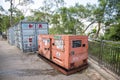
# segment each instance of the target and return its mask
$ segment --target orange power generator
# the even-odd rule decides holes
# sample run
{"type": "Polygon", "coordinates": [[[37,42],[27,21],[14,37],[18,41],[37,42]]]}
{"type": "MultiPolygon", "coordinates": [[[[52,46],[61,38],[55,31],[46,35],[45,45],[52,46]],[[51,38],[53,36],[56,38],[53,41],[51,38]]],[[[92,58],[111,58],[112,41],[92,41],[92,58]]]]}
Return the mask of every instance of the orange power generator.
{"type": "Polygon", "coordinates": [[[38,38],[38,54],[42,55],[43,56],[48,59],[54,63],[58,65],[66,70],[76,69],[77,68],[85,64],[87,64],[88,54],[88,38],[87,36],[73,35],[39,35],[38,38]]]}

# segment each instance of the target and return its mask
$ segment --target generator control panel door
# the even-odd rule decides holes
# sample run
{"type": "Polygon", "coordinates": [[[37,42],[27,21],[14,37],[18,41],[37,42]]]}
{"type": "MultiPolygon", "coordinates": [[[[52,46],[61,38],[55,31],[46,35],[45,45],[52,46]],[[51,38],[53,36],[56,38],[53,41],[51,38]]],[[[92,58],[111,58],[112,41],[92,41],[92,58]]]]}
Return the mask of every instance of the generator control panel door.
{"type": "Polygon", "coordinates": [[[73,67],[77,67],[86,62],[88,55],[87,51],[88,53],[87,49],[88,51],[88,46],[87,39],[82,39],[84,38],[80,39],[75,39],[77,40],[73,39],[71,41],[70,54],[70,67],[72,68],[73,67]]]}
{"type": "Polygon", "coordinates": [[[49,59],[50,59],[50,49],[51,51],[50,44],[50,39],[48,38],[42,38],[42,44],[40,45],[41,47],[43,57],[44,56],[49,59]]]}
{"type": "Polygon", "coordinates": [[[64,66],[65,62],[64,64],[64,56],[65,58],[64,53],[64,40],[60,39],[54,39],[52,45],[52,59],[53,61],[61,66],[64,66]]]}
{"type": "Polygon", "coordinates": [[[43,45],[45,48],[49,48],[50,46],[50,39],[43,38],[42,40],[43,44],[43,45]]]}

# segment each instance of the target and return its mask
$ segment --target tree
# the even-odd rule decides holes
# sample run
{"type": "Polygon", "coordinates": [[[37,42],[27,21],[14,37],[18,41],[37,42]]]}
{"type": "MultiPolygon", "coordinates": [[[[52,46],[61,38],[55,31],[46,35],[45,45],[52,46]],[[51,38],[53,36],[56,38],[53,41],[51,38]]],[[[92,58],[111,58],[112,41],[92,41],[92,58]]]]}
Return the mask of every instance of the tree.
{"type": "Polygon", "coordinates": [[[9,16],[5,14],[5,10],[1,5],[0,8],[0,32],[2,32],[6,31],[6,29],[10,26],[9,21],[9,16]]]}
{"type": "Polygon", "coordinates": [[[118,0],[107,0],[107,5],[105,11],[105,17],[104,15],[105,18],[105,22],[104,20],[106,28],[106,29],[104,38],[110,40],[118,40],[116,41],[120,40],[119,36],[120,38],[119,34],[118,36],[119,32],[118,30],[120,30],[119,23],[120,25],[120,1],[118,0]]]}
{"type": "Polygon", "coordinates": [[[24,19],[24,15],[23,14],[19,9],[15,8],[13,8],[13,18],[12,16],[13,20],[13,25],[19,22],[19,21],[24,19]]]}
{"type": "Polygon", "coordinates": [[[100,0],[99,4],[97,5],[99,6],[87,4],[86,8],[87,8],[90,13],[88,14],[90,14],[88,18],[88,21],[91,23],[85,28],[86,29],[82,32],[85,33],[89,27],[95,23],[97,23],[98,24],[96,28],[97,29],[95,34],[93,35],[95,35],[94,38],[98,38],[99,37],[99,33],[103,26],[104,26],[104,21],[105,19],[104,14],[105,16],[105,11],[107,3],[107,1],[105,0],[100,0]]]}
{"type": "Polygon", "coordinates": [[[86,31],[95,24],[97,24],[96,29],[91,30],[88,34],[93,36],[91,37],[98,38],[100,37],[100,31],[103,27],[107,27],[109,30],[107,31],[106,29],[105,33],[106,32],[105,36],[109,35],[106,33],[110,33],[111,32],[110,30],[115,30],[119,28],[111,29],[109,28],[113,26],[116,27],[120,22],[120,8],[119,1],[117,0],[113,3],[110,2],[113,0],[99,0],[99,4],[97,6],[95,5],[88,4],[85,6],[78,4],[75,5],[70,7],[64,7],[64,2],[63,0],[44,0],[43,4],[45,4],[37,10],[33,10],[34,15],[28,18],[30,19],[28,20],[41,21],[49,22],[49,24],[53,27],[49,30],[52,31],[49,33],[56,34],[54,33],[59,34],[85,34],[86,31]],[[90,24],[86,25],[85,22],[90,22],[90,24]],[[62,4],[63,6],[61,6],[62,4]]]}
{"type": "MultiPolygon", "coordinates": [[[[8,14],[4,14],[6,13],[6,11],[1,5],[0,13],[1,11],[0,18],[0,31],[2,32],[6,32],[6,31],[10,26],[10,18],[8,14]]],[[[24,19],[23,13],[18,9],[17,8],[13,8],[13,17],[12,17],[14,22],[12,23],[14,24],[18,23],[20,20],[24,19]]],[[[10,10],[10,9],[9,8],[9,10],[10,10]]]]}
{"type": "Polygon", "coordinates": [[[0,28],[1,32],[5,32],[8,27],[10,27],[9,16],[5,15],[2,14],[0,18],[0,28]]]}
{"type": "Polygon", "coordinates": [[[111,25],[111,27],[106,31],[105,35],[105,39],[110,40],[119,41],[120,39],[120,25],[119,27],[120,24],[114,24],[116,25],[111,25]]]}
{"type": "Polygon", "coordinates": [[[39,10],[32,10],[30,11],[34,14],[33,15],[28,17],[28,20],[31,21],[38,21],[45,22],[49,22],[49,18],[52,16],[48,13],[45,13],[39,10]],[[46,17],[47,15],[47,19],[46,17]]]}

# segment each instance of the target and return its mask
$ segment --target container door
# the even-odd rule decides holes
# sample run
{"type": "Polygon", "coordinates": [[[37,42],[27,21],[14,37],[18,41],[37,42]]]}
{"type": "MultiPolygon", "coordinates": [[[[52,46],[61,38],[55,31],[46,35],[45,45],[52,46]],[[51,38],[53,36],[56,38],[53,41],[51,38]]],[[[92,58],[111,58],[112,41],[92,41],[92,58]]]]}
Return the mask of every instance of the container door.
{"type": "Polygon", "coordinates": [[[48,34],[48,24],[46,23],[37,23],[36,26],[37,34],[48,34]]]}
{"type": "Polygon", "coordinates": [[[58,37],[54,37],[53,42],[52,42],[52,60],[59,65],[64,67],[64,58],[65,58],[65,54],[64,54],[64,41],[61,36],[58,36],[58,37]],[[58,38],[59,37],[59,38],[58,38]]]}
{"type": "MultiPolygon", "coordinates": [[[[39,30],[44,30],[48,29],[48,24],[46,23],[36,23],[36,29],[39,30]]],[[[48,35],[48,32],[44,32],[47,33],[48,35]]]]}
{"type": "Polygon", "coordinates": [[[36,30],[35,28],[36,32],[36,40],[37,38],[36,43],[36,50],[38,50],[38,41],[37,43],[38,39],[38,35],[41,34],[48,34],[48,23],[36,23],[36,30]]]}
{"type": "MultiPolygon", "coordinates": [[[[23,50],[23,52],[35,52],[36,50],[35,46],[36,48],[36,43],[35,30],[35,24],[33,23],[22,23],[22,41],[19,42],[22,42],[23,50]]],[[[21,39],[20,38],[20,40],[21,40],[21,39]]]]}

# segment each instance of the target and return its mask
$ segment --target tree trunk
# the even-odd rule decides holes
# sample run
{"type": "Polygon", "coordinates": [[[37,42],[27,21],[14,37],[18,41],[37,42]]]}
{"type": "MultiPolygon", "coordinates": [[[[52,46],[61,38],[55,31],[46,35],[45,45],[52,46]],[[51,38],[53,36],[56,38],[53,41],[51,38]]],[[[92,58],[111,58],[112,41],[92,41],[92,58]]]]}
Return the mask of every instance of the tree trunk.
{"type": "Polygon", "coordinates": [[[96,20],[95,20],[89,24],[83,32],[84,34],[88,28],[93,24],[94,24],[96,20]]]}
{"type": "Polygon", "coordinates": [[[98,28],[97,32],[95,36],[95,38],[98,38],[101,27],[101,22],[99,20],[98,24],[98,28]]]}

